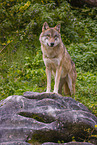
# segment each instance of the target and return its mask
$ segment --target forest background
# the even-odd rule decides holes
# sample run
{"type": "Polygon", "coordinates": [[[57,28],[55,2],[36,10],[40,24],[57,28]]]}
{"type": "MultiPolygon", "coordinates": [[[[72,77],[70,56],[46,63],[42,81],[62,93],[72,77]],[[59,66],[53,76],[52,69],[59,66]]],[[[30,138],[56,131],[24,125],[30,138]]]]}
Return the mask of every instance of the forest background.
{"type": "MultiPolygon", "coordinates": [[[[73,61],[75,62],[77,73],[76,89],[75,100],[80,102],[87,106],[96,116],[97,114],[97,8],[93,7],[87,7],[86,5],[81,7],[73,7],[65,0],[10,0],[6,0],[1,2],[0,7],[0,34],[1,39],[0,40],[0,100],[4,99],[11,95],[22,95],[26,91],[31,91],[42,92],[46,91],[46,78],[45,67],[43,62],[41,49],[39,40],[39,36],[41,32],[42,26],[45,21],[52,27],[61,22],[61,33],[62,39],[73,61]]],[[[54,78],[52,78],[52,90],[54,83],[54,78]]]]}

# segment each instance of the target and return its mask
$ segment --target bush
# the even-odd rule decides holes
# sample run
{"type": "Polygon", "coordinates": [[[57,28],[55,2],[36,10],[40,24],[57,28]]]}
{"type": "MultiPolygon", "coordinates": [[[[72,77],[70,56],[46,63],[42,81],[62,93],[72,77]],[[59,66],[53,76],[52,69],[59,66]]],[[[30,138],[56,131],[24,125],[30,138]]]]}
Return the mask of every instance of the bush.
{"type": "Polygon", "coordinates": [[[22,95],[23,92],[29,90],[29,89],[34,91],[39,90],[43,91],[44,87],[46,84],[45,80],[46,80],[45,70],[44,67],[40,68],[41,69],[37,68],[39,64],[40,64],[39,68],[42,64],[44,62],[38,59],[39,60],[32,60],[31,62],[30,57],[26,57],[25,60],[24,66],[23,64],[21,69],[17,63],[13,63],[10,68],[7,69],[7,73],[3,75],[3,72],[1,75],[0,86],[1,86],[0,88],[1,96],[0,100],[1,99],[5,98],[10,95],[17,94],[22,95]],[[36,61],[36,68],[34,68],[35,62],[33,61],[36,61]],[[5,77],[6,79],[3,78],[5,77]]]}
{"type": "Polygon", "coordinates": [[[89,42],[85,44],[82,43],[78,44],[71,44],[68,48],[68,50],[72,58],[76,64],[76,67],[80,68],[85,71],[88,71],[93,72],[97,70],[97,62],[96,64],[97,60],[97,44],[94,42],[89,42]]]}
{"type": "Polygon", "coordinates": [[[62,1],[50,0],[43,0],[39,2],[37,1],[30,1],[32,0],[27,1],[17,0],[18,1],[10,0],[5,0],[7,1],[1,3],[2,8],[1,9],[1,22],[0,27],[2,31],[2,41],[8,39],[6,35],[9,35],[10,31],[12,33],[14,32],[16,35],[18,31],[19,34],[21,34],[21,39],[23,39],[26,37],[28,38],[26,39],[33,38],[35,42],[36,39],[37,41],[37,35],[39,35],[41,31],[41,28],[44,22],[47,21],[51,27],[52,26],[53,26],[57,24],[57,23],[61,23],[62,25],[62,37],[65,43],[67,44],[80,42],[84,43],[89,41],[88,40],[96,41],[95,40],[97,39],[96,32],[97,34],[96,24],[97,16],[95,15],[96,13],[96,9],[88,8],[83,8],[82,10],[78,9],[76,9],[72,10],[70,4],[65,0],[66,1],[60,0],[62,1]],[[86,16],[88,15],[89,17],[86,16]],[[93,20],[94,18],[94,22],[93,20]]]}

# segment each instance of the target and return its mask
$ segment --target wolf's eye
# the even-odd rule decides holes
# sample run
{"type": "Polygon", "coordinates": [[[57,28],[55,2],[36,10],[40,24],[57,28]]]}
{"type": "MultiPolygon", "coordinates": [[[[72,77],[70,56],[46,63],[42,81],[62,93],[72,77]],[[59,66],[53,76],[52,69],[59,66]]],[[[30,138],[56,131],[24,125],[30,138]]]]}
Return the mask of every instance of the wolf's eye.
{"type": "Polygon", "coordinates": [[[59,36],[55,35],[54,38],[58,37],[59,36]]]}
{"type": "Polygon", "coordinates": [[[50,37],[49,33],[48,35],[47,33],[46,37],[50,37]]]}
{"type": "Polygon", "coordinates": [[[54,37],[56,41],[58,37],[58,36],[56,34],[54,37]]]}
{"type": "Polygon", "coordinates": [[[46,38],[47,39],[51,36],[48,34],[45,36],[46,38]]]}

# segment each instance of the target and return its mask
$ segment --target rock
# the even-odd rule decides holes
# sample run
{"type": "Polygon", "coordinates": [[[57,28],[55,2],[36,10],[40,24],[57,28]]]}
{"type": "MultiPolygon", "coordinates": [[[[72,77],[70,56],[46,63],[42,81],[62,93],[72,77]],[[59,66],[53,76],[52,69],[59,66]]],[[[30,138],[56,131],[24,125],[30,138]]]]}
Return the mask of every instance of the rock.
{"type": "Polygon", "coordinates": [[[60,143],[55,143],[47,142],[49,143],[44,143],[41,145],[92,145],[94,144],[83,142],[75,142],[63,143],[58,144],[60,143]]]}
{"type": "MultiPolygon", "coordinates": [[[[29,92],[25,92],[23,96],[16,96],[18,95],[11,96],[0,102],[0,144],[5,145],[26,145],[30,143],[30,142],[34,142],[38,141],[41,144],[47,142],[56,142],[61,141],[68,142],[72,141],[73,136],[76,141],[88,140],[91,135],[91,133],[97,134],[97,128],[96,130],[95,126],[97,123],[97,117],[90,112],[84,105],[76,101],[70,97],[64,97],[58,94],[52,93],[43,93],[29,92]]],[[[74,145],[74,142],[70,142],[72,143],[65,144],[68,145],[74,145]]],[[[84,145],[88,144],[82,143],[80,144],[84,145]]],[[[75,144],[75,145],[79,145],[79,143],[75,144]]]]}
{"type": "Polygon", "coordinates": [[[12,142],[6,142],[0,143],[0,145],[28,145],[30,144],[22,141],[21,143],[20,141],[18,142],[19,141],[16,141],[12,142]]]}
{"type": "Polygon", "coordinates": [[[97,7],[97,0],[67,0],[72,6],[76,6],[80,7],[86,4],[91,7],[97,7]]]}

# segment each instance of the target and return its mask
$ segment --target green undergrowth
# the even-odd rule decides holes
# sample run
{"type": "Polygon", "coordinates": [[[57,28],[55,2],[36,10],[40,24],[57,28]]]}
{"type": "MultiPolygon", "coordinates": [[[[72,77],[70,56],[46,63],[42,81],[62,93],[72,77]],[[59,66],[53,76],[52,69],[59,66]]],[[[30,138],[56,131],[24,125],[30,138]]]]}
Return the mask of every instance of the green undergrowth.
{"type": "MultiPolygon", "coordinates": [[[[17,61],[15,61],[11,62],[11,66],[6,59],[4,59],[1,61],[2,65],[1,73],[0,86],[0,92],[1,96],[0,99],[3,99],[9,96],[14,94],[17,95],[21,95],[26,91],[31,91],[42,92],[46,91],[46,78],[45,67],[43,62],[41,49],[40,46],[35,54],[29,54],[25,55],[19,56],[17,51],[18,54],[12,54],[16,57],[17,61]]],[[[97,74],[96,67],[93,67],[96,65],[91,58],[91,55],[94,55],[94,61],[96,58],[96,53],[92,54],[88,52],[87,56],[82,53],[87,53],[87,52],[81,52],[80,54],[81,49],[79,50],[80,47],[85,47],[85,45],[84,44],[80,44],[80,46],[75,44],[71,44],[71,45],[67,47],[70,54],[71,54],[72,60],[74,60],[76,67],[77,73],[76,90],[75,99],[80,102],[87,106],[90,109],[96,114],[97,112],[96,105],[97,107],[96,101],[97,103],[97,74]],[[76,49],[76,51],[73,50],[76,49]],[[77,52],[77,56],[76,54],[77,52]],[[85,64],[86,62],[86,66],[85,64]]],[[[52,78],[52,89],[53,91],[54,82],[54,78],[52,78]]]]}
{"type": "MultiPolygon", "coordinates": [[[[97,114],[97,55],[97,29],[96,25],[97,19],[97,12],[96,8],[90,8],[86,7],[80,8],[75,8],[71,7],[69,3],[66,1],[61,0],[60,2],[55,0],[49,1],[51,0],[45,1],[47,0],[37,1],[31,0],[27,1],[17,0],[6,0],[1,2],[0,17],[1,15],[0,28],[1,32],[0,47],[0,100],[4,99],[11,95],[22,95],[26,91],[31,91],[42,92],[46,91],[46,76],[44,63],[43,61],[41,49],[39,41],[39,37],[43,23],[47,21],[50,26],[52,27],[61,22],[61,31],[62,39],[72,59],[75,63],[77,74],[76,89],[75,100],[79,101],[89,108],[96,116],[97,114]]],[[[52,91],[54,84],[54,78],[52,78],[52,91]]]]}

